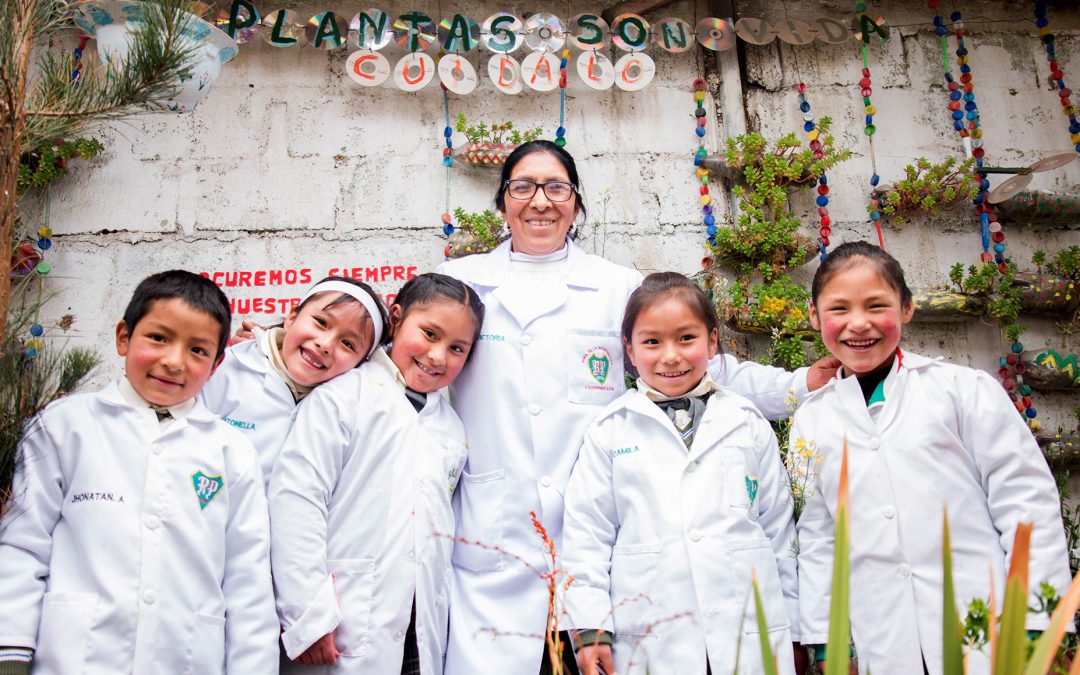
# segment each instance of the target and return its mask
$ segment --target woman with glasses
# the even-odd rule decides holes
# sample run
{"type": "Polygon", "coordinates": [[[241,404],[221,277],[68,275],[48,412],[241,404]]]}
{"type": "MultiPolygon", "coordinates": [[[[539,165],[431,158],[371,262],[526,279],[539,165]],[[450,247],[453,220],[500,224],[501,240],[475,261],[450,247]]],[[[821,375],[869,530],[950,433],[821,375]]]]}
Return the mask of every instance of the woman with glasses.
{"type": "MultiPolygon", "coordinates": [[[[467,430],[469,458],[458,484],[455,505],[459,537],[478,544],[455,543],[449,644],[445,672],[449,675],[550,673],[544,640],[550,601],[545,579],[550,567],[530,513],[534,513],[557,547],[561,543],[564,492],[588,423],[609,403],[625,391],[620,325],[627,299],[643,278],[638,272],[584,252],[571,241],[574,222],[586,216],[575,160],[562,148],[548,141],[532,141],[519,146],[505,162],[494,203],[510,229],[510,239],[489,253],[448,261],[437,270],[470,283],[486,305],[485,321],[469,365],[451,388],[451,398],[467,430]]],[[[711,378],[750,398],[769,417],[785,416],[787,391],[805,395],[808,376],[816,389],[832,375],[826,365],[792,373],[720,356],[710,366],[711,378]]],[[[567,646],[565,662],[573,669],[572,650],[567,646]]]]}

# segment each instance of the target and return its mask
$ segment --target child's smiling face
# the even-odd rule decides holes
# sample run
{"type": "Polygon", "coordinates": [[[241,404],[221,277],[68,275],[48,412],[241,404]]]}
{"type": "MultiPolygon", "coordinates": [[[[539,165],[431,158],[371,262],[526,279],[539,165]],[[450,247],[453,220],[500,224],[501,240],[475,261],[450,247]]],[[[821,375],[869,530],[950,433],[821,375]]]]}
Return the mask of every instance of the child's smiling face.
{"type": "Polygon", "coordinates": [[[666,396],[674,397],[681,396],[695,387],[705,375],[710,359],[716,355],[718,347],[718,335],[716,330],[711,331],[678,293],[672,293],[643,308],[634,322],[630,341],[626,346],[627,355],[641,377],[648,385],[666,396]]]}
{"type": "Polygon", "coordinates": [[[131,331],[122,320],[116,327],[116,344],[118,354],[125,358],[125,374],[130,384],[143,399],[155,406],[169,407],[194,397],[201,389],[221,360],[216,357],[221,327],[213,316],[197,309],[180,298],[156,299],[131,331]]]}
{"type": "Polygon", "coordinates": [[[874,262],[862,257],[854,257],[848,266],[831,276],[810,308],[810,321],[814,328],[820,331],[824,342],[832,354],[841,361],[847,375],[862,375],[873,371],[888,361],[896,351],[901,335],[901,327],[912,319],[914,308],[912,303],[903,305],[899,291],[887,282],[874,262]]]}
{"type": "Polygon", "coordinates": [[[393,333],[390,357],[401,373],[410,389],[424,393],[436,391],[452,383],[464,367],[472,347],[477,328],[476,319],[466,304],[442,298],[411,306],[404,312],[400,304],[391,307],[391,321],[393,333]]]}
{"type": "Polygon", "coordinates": [[[282,358],[289,373],[296,383],[306,386],[314,386],[327,381],[357,366],[369,353],[372,340],[372,323],[366,309],[357,301],[332,302],[338,293],[328,292],[314,296],[298,311],[294,310],[284,322],[285,333],[281,351],[282,358]]]}

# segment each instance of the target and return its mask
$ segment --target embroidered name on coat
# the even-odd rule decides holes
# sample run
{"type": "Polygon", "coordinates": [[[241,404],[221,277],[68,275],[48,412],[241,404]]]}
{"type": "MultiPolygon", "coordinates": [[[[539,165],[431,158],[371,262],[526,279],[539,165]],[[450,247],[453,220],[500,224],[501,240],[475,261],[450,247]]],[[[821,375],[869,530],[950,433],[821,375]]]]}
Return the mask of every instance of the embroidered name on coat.
{"type": "Polygon", "coordinates": [[[83,492],[72,494],[71,503],[78,503],[86,501],[103,501],[121,503],[125,501],[123,495],[118,495],[113,493],[103,492],[83,492]]]}

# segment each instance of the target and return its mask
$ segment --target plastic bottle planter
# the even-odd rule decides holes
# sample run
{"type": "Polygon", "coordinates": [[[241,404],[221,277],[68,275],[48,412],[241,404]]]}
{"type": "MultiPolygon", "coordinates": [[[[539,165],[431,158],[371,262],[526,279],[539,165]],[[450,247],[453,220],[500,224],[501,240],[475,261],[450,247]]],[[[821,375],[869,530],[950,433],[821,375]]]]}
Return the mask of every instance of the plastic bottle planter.
{"type": "Polygon", "coordinates": [[[471,142],[466,145],[462,158],[466,162],[475,166],[500,168],[508,156],[517,146],[512,144],[484,142],[477,143],[471,142]]]}
{"type": "MultiPolygon", "coordinates": [[[[218,28],[190,13],[184,13],[185,21],[181,34],[182,39],[194,48],[194,56],[187,78],[182,76],[169,96],[153,103],[154,107],[175,112],[191,111],[206,98],[223,65],[237,55],[235,41],[218,28]]],[[[99,59],[110,69],[119,68],[126,57],[134,39],[134,33],[144,22],[143,16],[146,6],[142,3],[123,0],[107,0],[82,6],[74,21],[83,32],[95,38],[99,59]]]]}
{"type": "Polygon", "coordinates": [[[458,229],[449,236],[449,240],[444,252],[445,256],[450,259],[462,258],[468,255],[486,253],[490,251],[503,242],[508,237],[502,236],[492,245],[484,242],[472,232],[464,229],[458,229]]]}
{"type": "Polygon", "coordinates": [[[1023,191],[996,205],[999,212],[1013,222],[1033,224],[1069,224],[1080,221],[1080,191],[1059,191],[1038,190],[1034,191],[1023,191]]]}

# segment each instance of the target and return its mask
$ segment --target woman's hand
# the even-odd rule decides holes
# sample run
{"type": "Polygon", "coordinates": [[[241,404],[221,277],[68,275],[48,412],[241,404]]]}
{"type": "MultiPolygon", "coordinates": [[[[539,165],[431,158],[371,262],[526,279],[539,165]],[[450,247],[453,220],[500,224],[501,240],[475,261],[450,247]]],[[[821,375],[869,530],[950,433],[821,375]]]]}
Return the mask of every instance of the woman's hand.
{"type": "Polygon", "coordinates": [[[293,661],[306,665],[331,665],[335,664],[337,659],[340,655],[336,647],[333,631],[318,640],[314,643],[293,661]]]}
{"type": "Polygon", "coordinates": [[[611,646],[606,644],[591,644],[583,647],[577,651],[576,658],[581,675],[616,675],[613,659],[611,646]]]}

